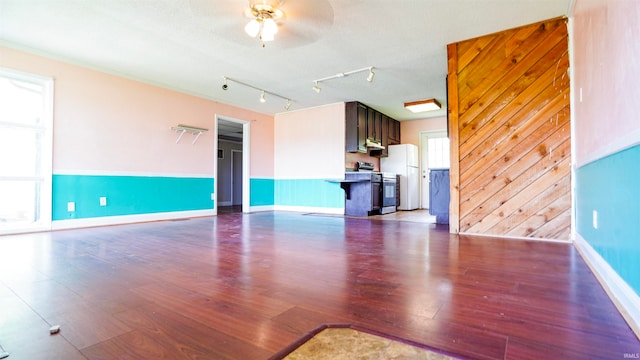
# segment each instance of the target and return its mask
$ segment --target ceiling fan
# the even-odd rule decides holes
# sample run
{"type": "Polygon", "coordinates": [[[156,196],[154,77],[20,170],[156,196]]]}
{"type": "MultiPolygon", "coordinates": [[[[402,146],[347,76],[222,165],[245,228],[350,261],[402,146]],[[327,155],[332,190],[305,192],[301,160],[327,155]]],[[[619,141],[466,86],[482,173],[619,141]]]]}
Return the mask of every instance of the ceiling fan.
{"type": "Polygon", "coordinates": [[[332,26],[334,19],[333,9],[328,0],[248,0],[246,6],[240,6],[238,2],[226,0],[190,0],[191,8],[195,16],[205,16],[209,18],[214,31],[227,40],[247,46],[256,46],[256,38],[264,48],[266,42],[270,42],[269,46],[287,48],[302,46],[317,41],[327,29],[332,26]]]}

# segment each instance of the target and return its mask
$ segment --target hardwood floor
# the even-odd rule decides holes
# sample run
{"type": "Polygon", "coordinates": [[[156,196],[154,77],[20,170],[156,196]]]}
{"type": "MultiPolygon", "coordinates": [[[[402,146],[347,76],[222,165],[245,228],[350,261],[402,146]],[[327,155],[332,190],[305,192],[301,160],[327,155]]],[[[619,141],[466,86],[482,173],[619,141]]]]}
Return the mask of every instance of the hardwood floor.
{"type": "Polygon", "coordinates": [[[640,353],[640,342],[628,326],[571,244],[510,240],[450,235],[447,230],[428,223],[317,216],[278,212],[224,214],[212,217],[0,237],[0,343],[15,359],[265,359],[323,323],[351,323],[471,358],[486,359],[620,359],[640,353]],[[48,335],[50,325],[62,325],[59,335],[48,335]]]}

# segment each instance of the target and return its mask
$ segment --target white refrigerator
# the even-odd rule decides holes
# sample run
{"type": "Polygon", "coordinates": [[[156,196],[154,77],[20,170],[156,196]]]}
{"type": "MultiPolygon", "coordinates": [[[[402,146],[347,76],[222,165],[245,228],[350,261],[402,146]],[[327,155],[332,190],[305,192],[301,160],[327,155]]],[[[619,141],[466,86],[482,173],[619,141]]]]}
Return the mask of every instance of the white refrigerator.
{"type": "Polygon", "coordinates": [[[380,159],[380,167],[382,172],[394,173],[400,176],[400,202],[398,208],[400,210],[413,210],[419,208],[420,194],[419,184],[420,178],[419,170],[418,147],[412,144],[402,144],[398,145],[388,145],[388,157],[380,159]]]}

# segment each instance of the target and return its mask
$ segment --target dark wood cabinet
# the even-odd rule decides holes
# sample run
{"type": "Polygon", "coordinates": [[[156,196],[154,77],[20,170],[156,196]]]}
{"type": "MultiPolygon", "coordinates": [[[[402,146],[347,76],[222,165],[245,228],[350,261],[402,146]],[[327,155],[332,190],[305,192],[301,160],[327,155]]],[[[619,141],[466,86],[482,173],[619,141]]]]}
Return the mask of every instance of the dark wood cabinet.
{"type": "Polygon", "coordinates": [[[389,133],[388,137],[389,145],[393,145],[400,144],[401,137],[400,134],[400,122],[396,120],[390,118],[389,123],[389,133]]]}
{"type": "Polygon", "coordinates": [[[367,138],[379,142],[380,140],[380,134],[379,113],[374,109],[368,107],[367,120],[367,138]]]}
{"type": "Polygon", "coordinates": [[[345,102],[346,130],[346,152],[356,152],[365,153],[369,152],[370,156],[381,157],[388,157],[388,152],[387,145],[400,144],[400,127],[399,122],[376,110],[358,102],[345,102]],[[367,150],[366,143],[366,139],[370,139],[381,144],[386,149],[382,150],[367,150]]]}
{"type": "Polygon", "coordinates": [[[357,152],[366,153],[367,122],[368,108],[364,105],[357,102],[347,102],[345,105],[346,131],[345,130],[346,138],[346,152],[357,152]]]}
{"type": "Polygon", "coordinates": [[[380,157],[388,157],[389,133],[389,126],[391,121],[396,121],[391,119],[387,116],[381,113],[377,113],[380,119],[380,128],[379,132],[381,145],[385,148],[381,150],[371,150],[370,153],[371,156],[380,157]]]}

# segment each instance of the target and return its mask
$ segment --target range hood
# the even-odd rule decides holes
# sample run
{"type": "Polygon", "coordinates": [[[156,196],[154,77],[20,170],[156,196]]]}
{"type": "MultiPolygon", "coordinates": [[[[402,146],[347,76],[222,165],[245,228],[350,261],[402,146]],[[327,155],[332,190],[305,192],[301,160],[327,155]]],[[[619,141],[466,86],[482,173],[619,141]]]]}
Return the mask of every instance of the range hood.
{"type": "Polygon", "coordinates": [[[366,141],[366,147],[371,150],[383,150],[386,148],[380,144],[382,143],[371,138],[367,138],[366,141]]]}

